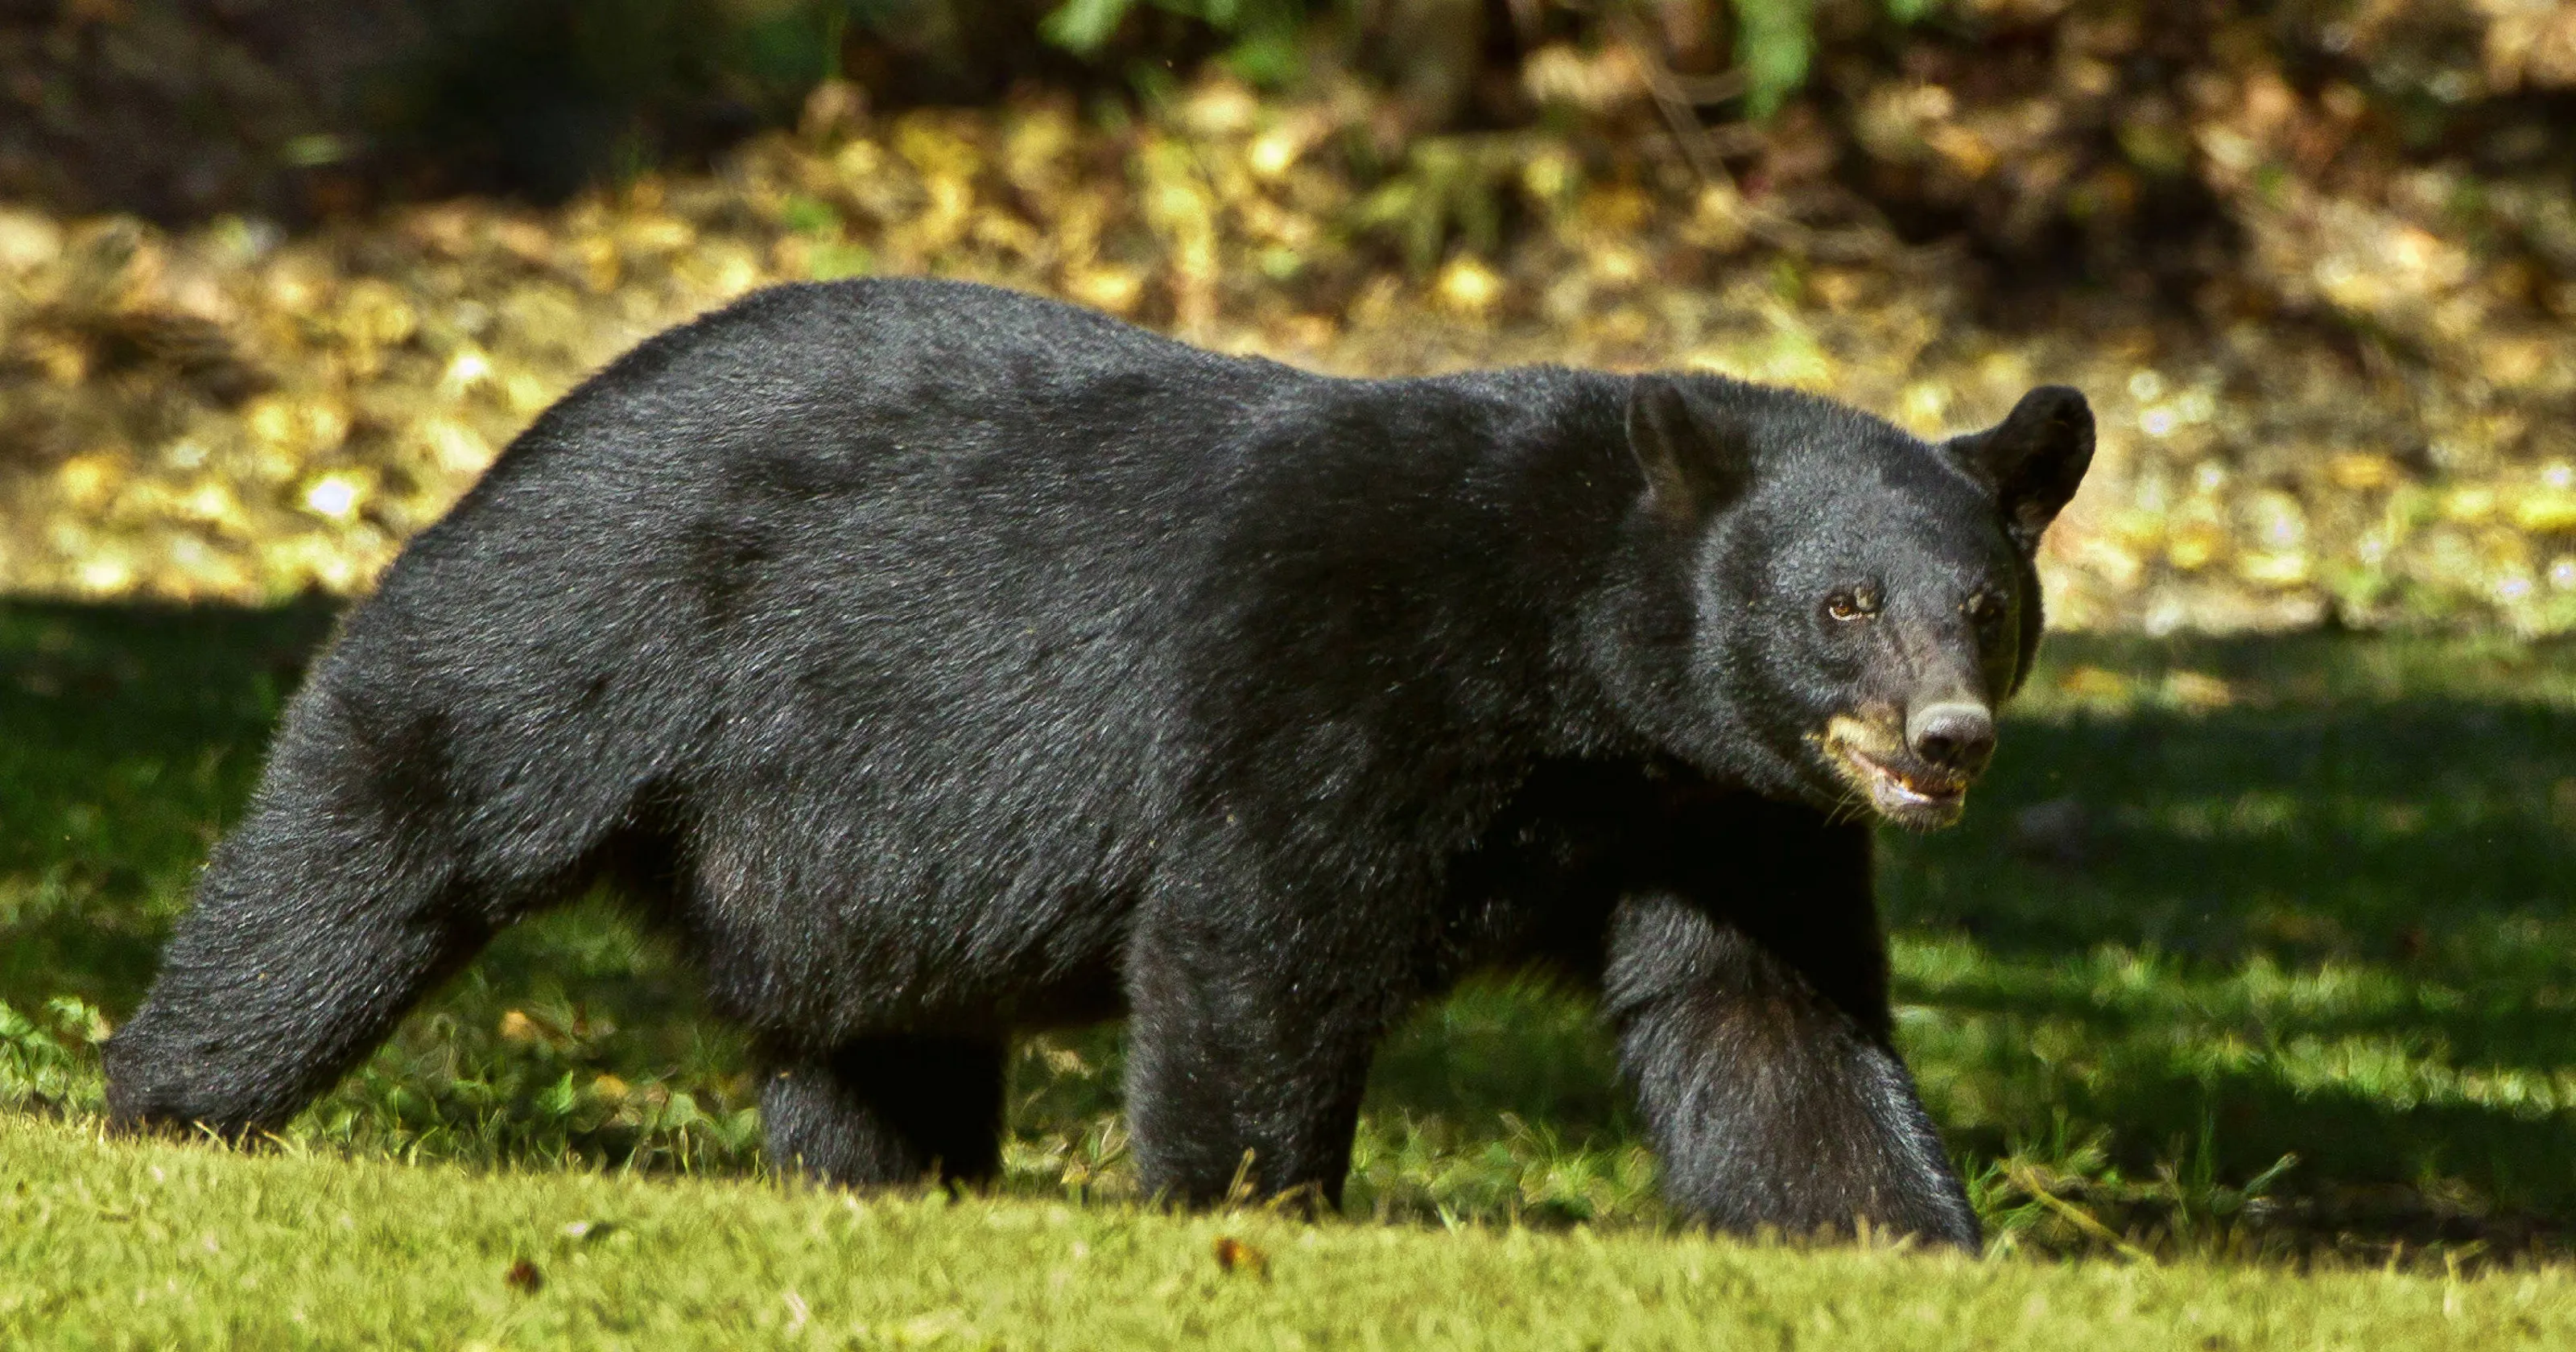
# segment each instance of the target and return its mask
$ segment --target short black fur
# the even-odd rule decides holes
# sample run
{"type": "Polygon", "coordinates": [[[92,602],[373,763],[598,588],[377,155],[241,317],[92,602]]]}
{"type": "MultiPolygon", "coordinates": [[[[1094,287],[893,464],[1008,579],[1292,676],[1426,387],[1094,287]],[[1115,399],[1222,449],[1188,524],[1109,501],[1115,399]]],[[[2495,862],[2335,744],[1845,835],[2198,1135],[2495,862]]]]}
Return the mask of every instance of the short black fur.
{"type": "Polygon", "coordinates": [[[875,281],[774,289],[647,343],[544,414],[449,515],[408,547],[296,696],[249,814],[219,846],[146,1004],[107,1048],[115,1117],[251,1132],[291,1117],[499,929],[610,874],[702,962],[717,1006],[750,1030],[768,1063],[767,1124],[781,1163],[859,1184],[996,1170],[1006,1040],[1027,1030],[1129,1015],[1131,1126],[1144,1183],[1177,1199],[1340,1191],[1373,1044],[1406,1009],[1481,965],[1549,961],[1598,986],[1678,1204],[1727,1227],[1881,1227],[1973,1247],[1978,1228],[1894,1051],[1863,812],[1940,825],[1983,762],[1909,743],[1908,717],[1934,705],[1955,735],[2017,683],[2040,623],[2030,552],[2090,456],[2080,396],[2047,391],[1997,432],[1936,447],[1831,401],[1714,378],[1529,369],[1409,381],[1344,381],[1199,351],[1063,304],[964,284],[875,281]]]}

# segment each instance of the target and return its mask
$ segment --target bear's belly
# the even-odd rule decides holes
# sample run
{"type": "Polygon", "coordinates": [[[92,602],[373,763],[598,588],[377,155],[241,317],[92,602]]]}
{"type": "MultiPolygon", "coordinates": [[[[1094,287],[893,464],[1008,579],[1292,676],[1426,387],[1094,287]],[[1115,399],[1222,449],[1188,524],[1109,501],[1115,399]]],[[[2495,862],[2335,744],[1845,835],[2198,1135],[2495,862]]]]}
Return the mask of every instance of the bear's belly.
{"type": "Polygon", "coordinates": [[[1094,1022],[1123,1014],[1119,954],[1127,908],[1120,897],[1058,894],[1041,898],[1000,896],[846,899],[838,906],[737,895],[687,916],[690,946],[705,966],[711,996],[719,1011],[762,1031],[822,1046],[856,1037],[911,1034],[983,1037],[1094,1022]]]}

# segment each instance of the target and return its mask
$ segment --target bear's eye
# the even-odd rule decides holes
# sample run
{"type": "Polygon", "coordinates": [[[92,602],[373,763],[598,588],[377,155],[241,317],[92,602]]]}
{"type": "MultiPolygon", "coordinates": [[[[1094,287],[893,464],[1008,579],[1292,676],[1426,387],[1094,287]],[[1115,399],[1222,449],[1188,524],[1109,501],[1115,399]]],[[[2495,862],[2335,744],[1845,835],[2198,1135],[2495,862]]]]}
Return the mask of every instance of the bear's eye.
{"type": "Polygon", "coordinates": [[[1864,587],[1836,591],[1827,598],[1825,608],[1827,615],[1834,620],[1842,622],[1856,621],[1876,614],[1880,607],[1874,590],[1864,587]]]}
{"type": "Polygon", "coordinates": [[[1967,614],[1973,623],[1982,628],[1991,627],[2001,622],[2005,613],[2005,607],[2001,598],[1992,592],[1983,592],[1970,599],[1965,608],[1967,614]]]}

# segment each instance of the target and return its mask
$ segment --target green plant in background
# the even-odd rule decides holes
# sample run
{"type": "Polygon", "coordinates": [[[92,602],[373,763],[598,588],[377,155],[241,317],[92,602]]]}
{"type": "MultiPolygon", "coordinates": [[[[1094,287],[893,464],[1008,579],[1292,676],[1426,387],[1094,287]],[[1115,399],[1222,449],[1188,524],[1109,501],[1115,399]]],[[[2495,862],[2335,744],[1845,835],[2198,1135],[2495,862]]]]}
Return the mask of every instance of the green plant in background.
{"type": "MultiPolygon", "coordinates": [[[[753,127],[792,121],[805,95],[824,79],[853,74],[896,102],[989,98],[1017,78],[1121,80],[1150,99],[1213,46],[1215,63],[1264,90],[1296,86],[1316,59],[1342,64],[1387,89],[1472,87],[1486,65],[1507,76],[1529,50],[1601,29],[1603,15],[1577,6],[1535,9],[1536,20],[1494,41],[1426,42],[1423,35],[1464,31],[1438,0],[1402,0],[1366,6],[1344,0],[735,0],[469,0],[435,11],[430,38],[383,79],[374,119],[380,144],[460,160],[502,181],[550,193],[567,192],[603,172],[624,177],[675,155],[702,151],[753,127]],[[868,71],[845,70],[845,58],[876,62],[868,71]]],[[[1696,0],[1703,20],[1733,26],[1733,62],[1742,78],[1742,108],[1757,119],[1774,114],[1807,83],[1818,42],[1817,0],[1696,0]]],[[[351,153],[349,137],[300,137],[283,152],[290,161],[336,162],[351,153]]],[[[1940,0],[1876,0],[1880,13],[1901,26],[1927,17],[1940,0]]],[[[1456,125],[1464,97],[1428,100],[1430,128],[1456,125]]]]}
{"type": "Polygon", "coordinates": [[[725,33],[728,48],[722,64],[752,86],[764,102],[801,98],[813,85],[841,73],[841,55],[846,36],[855,23],[868,26],[893,18],[882,0],[840,0],[836,3],[791,0],[787,3],[739,5],[737,23],[725,33]]]}
{"type": "Polygon", "coordinates": [[[1490,255],[1500,244],[1507,195],[1530,150],[1514,137],[1457,135],[1422,139],[1411,145],[1404,166],[1357,205],[1352,222],[1361,232],[1386,235],[1400,245],[1409,268],[1418,275],[1430,270],[1453,235],[1472,251],[1490,255]]]}
{"type": "Polygon", "coordinates": [[[1220,59],[1239,76],[1263,86],[1276,87],[1293,81],[1303,70],[1299,37],[1313,15],[1303,0],[1068,0],[1043,18],[1039,31],[1047,41],[1080,57],[1094,57],[1106,49],[1139,3],[1204,24],[1231,41],[1220,59]]]}
{"type": "MultiPolygon", "coordinates": [[[[1737,64],[1747,78],[1747,107],[1756,117],[1768,117],[1805,83],[1815,45],[1814,0],[1734,0],[1737,22],[1737,64]]],[[[1898,5],[1917,7],[1927,0],[1891,0],[1891,10],[1898,5]]]]}
{"type": "MultiPolygon", "coordinates": [[[[1300,72],[1299,37],[1324,18],[1325,6],[1301,0],[1067,0],[1044,18],[1039,28],[1046,40],[1078,56],[1091,57],[1108,48],[1131,13],[1145,5],[1203,23],[1234,41],[1223,58],[1238,74],[1262,84],[1285,84],[1300,72]]],[[[1756,117],[1768,117],[1806,84],[1817,40],[1816,0],[1730,0],[1735,26],[1735,62],[1746,78],[1746,106],[1756,117]]],[[[1941,0],[1880,0],[1886,17],[1902,26],[1927,18],[1941,0]]],[[[1719,0],[1704,0],[1714,10],[1719,0]]]]}
{"type": "Polygon", "coordinates": [[[0,1000],[0,1107],[95,1108],[99,1105],[99,1081],[95,1071],[95,1047],[107,1036],[107,1022],[97,1009],[76,997],[58,996],[45,1002],[43,1023],[27,1017],[0,1000]]]}
{"type": "MultiPolygon", "coordinates": [[[[1735,17],[1735,64],[1745,78],[1745,106],[1757,119],[1770,117],[1806,84],[1817,43],[1816,0],[1730,0],[1735,17]]],[[[1879,0],[1885,16],[1899,26],[1909,26],[1930,17],[1944,0],[1879,0]]]]}

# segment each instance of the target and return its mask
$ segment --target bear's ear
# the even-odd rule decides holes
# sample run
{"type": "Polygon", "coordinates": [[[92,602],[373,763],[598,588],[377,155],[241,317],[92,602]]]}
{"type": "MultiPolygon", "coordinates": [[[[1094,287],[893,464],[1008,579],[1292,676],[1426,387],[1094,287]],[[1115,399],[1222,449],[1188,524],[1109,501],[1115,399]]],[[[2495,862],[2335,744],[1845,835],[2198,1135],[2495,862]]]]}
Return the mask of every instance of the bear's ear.
{"type": "Polygon", "coordinates": [[[1628,444],[1644,476],[1647,507],[1678,521],[1695,521],[1732,503],[1751,485],[1750,438],[1735,418],[1695,403],[1680,383],[1664,375],[1648,374],[1633,378],[1626,414],[1628,444]]]}
{"type": "Polygon", "coordinates": [[[2045,530],[2074,494],[2090,464],[2094,448],[2094,421],[2082,393],[2065,386],[2042,386],[2029,391],[1997,427],[1953,439],[1944,448],[1965,467],[1994,487],[2007,534],[2026,558],[2034,554],[2045,530]]]}

